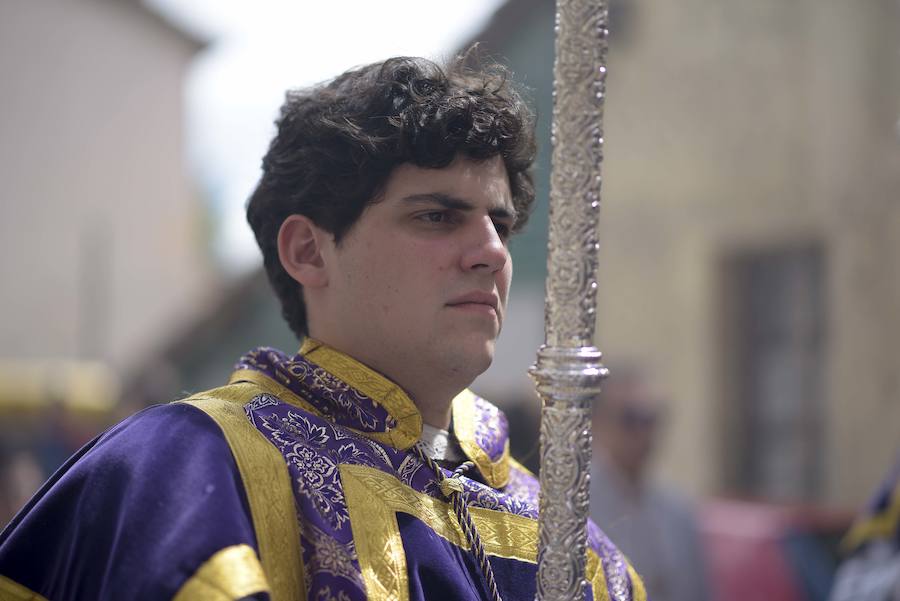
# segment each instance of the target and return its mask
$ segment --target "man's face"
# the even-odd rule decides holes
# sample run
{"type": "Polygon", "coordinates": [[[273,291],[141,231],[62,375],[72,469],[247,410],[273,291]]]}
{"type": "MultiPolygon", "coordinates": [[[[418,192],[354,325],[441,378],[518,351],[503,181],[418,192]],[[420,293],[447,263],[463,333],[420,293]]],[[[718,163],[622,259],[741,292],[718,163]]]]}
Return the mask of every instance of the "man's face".
{"type": "MultiPolygon", "coordinates": [[[[468,383],[489,366],[504,315],[512,269],[507,242],[515,218],[507,174],[500,156],[480,163],[459,156],[446,169],[427,169],[404,163],[393,171],[381,193],[337,244],[326,247],[324,255],[328,272],[327,307],[330,343],[401,383],[428,369],[437,379],[444,370],[468,383]]],[[[311,324],[313,336],[317,336],[315,324],[311,324]]]]}

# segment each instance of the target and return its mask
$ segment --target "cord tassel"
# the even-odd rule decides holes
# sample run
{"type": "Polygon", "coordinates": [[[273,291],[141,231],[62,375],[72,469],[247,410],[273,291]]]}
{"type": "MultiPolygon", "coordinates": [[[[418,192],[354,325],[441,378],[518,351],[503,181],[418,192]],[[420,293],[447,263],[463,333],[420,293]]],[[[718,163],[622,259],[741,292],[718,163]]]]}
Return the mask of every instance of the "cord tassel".
{"type": "Polygon", "coordinates": [[[451,503],[460,526],[479,563],[484,581],[493,601],[502,601],[496,583],[491,566],[487,558],[482,542],[463,498],[464,488],[460,479],[463,474],[475,465],[470,461],[466,461],[454,470],[453,474],[448,479],[438,464],[424,453],[417,444],[414,448],[418,456],[437,476],[440,491],[451,503]]]}

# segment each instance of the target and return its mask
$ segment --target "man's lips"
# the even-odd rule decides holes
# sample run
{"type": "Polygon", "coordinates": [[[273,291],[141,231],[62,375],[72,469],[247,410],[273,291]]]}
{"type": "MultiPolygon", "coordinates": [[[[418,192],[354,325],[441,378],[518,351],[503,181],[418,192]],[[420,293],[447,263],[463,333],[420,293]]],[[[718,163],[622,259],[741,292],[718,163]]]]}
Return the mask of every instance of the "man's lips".
{"type": "Polygon", "coordinates": [[[460,296],[453,299],[447,303],[448,306],[461,307],[473,306],[474,307],[481,306],[490,308],[497,312],[499,305],[499,299],[497,295],[492,293],[479,291],[473,291],[460,296]]]}

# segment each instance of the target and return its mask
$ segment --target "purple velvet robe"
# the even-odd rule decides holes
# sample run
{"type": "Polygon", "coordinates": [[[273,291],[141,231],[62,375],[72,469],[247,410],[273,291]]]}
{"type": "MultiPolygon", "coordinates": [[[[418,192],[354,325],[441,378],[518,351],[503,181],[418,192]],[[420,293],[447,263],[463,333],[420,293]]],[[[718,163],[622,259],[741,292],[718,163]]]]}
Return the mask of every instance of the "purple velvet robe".
{"type": "MultiPolygon", "coordinates": [[[[397,385],[353,359],[309,339],[293,358],[271,349],[257,349],[241,358],[228,386],[138,413],[92,441],[57,472],[0,536],[0,598],[27,599],[30,592],[48,599],[281,598],[349,601],[359,599],[489,599],[478,565],[433,474],[411,450],[421,434],[421,417],[411,399],[397,385]]],[[[538,484],[534,477],[509,457],[507,418],[491,404],[466,390],[452,402],[452,427],[463,451],[477,468],[462,478],[465,496],[504,600],[535,598],[538,484]]],[[[646,598],[639,578],[601,531],[589,525],[588,598],[618,601],[646,598]]]]}

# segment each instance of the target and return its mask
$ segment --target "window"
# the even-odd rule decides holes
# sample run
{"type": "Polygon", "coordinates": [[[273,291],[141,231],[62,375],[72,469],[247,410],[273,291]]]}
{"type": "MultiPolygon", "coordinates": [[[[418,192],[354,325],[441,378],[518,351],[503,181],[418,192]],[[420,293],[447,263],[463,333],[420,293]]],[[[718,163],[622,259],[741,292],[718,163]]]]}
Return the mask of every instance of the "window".
{"type": "Polygon", "coordinates": [[[725,263],[725,347],[722,389],[725,394],[728,425],[725,431],[726,466],[728,486],[738,494],[782,501],[797,501],[817,497],[822,481],[824,394],[825,315],[824,258],[818,246],[736,254],[725,263]]]}

